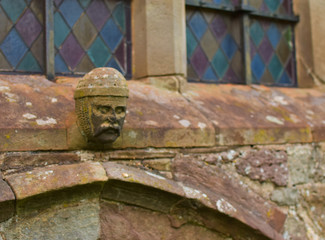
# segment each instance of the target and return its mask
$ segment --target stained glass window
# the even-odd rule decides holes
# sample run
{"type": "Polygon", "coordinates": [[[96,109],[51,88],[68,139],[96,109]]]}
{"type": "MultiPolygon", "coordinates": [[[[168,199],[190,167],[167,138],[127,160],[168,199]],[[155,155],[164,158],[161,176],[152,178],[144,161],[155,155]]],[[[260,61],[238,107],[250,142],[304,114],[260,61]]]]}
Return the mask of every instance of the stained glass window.
{"type": "Polygon", "coordinates": [[[31,0],[27,1],[23,0],[1,0],[0,3],[0,71],[31,72],[39,73],[44,71],[44,23],[43,19],[44,5],[44,0],[31,0]]]}
{"type": "Polygon", "coordinates": [[[253,19],[250,24],[250,45],[251,67],[253,78],[253,83],[270,85],[274,84],[279,85],[284,85],[293,86],[295,82],[294,59],[292,32],[292,27],[289,25],[277,23],[269,21],[253,19]]]}
{"type": "Polygon", "coordinates": [[[197,81],[219,83],[249,83],[279,86],[296,86],[295,51],[294,44],[293,27],[297,20],[292,11],[292,0],[206,0],[202,1],[194,0],[186,0],[186,22],[188,78],[191,81],[197,81]]]}
{"type": "Polygon", "coordinates": [[[69,74],[78,73],[84,73],[96,67],[113,67],[125,74],[130,70],[126,60],[132,56],[127,46],[129,39],[128,32],[130,28],[126,12],[128,10],[124,1],[110,0],[55,0],[54,28],[55,34],[55,46],[56,50],[55,59],[55,69],[57,73],[69,74]]]}
{"type": "Polygon", "coordinates": [[[102,67],[106,66],[115,68],[122,72],[126,76],[130,77],[131,73],[130,16],[130,2],[126,0],[54,0],[52,4],[54,3],[54,8],[49,8],[53,15],[54,21],[48,20],[45,24],[44,15],[45,9],[44,0],[0,0],[0,71],[29,72],[44,73],[46,60],[45,53],[45,47],[48,39],[45,39],[45,26],[51,25],[54,26],[54,46],[51,50],[55,52],[55,59],[48,61],[54,63],[55,71],[58,74],[82,74],[87,72],[96,67],[102,67]]]}
{"type": "Polygon", "coordinates": [[[222,82],[243,83],[242,69],[242,47],[240,34],[240,19],[229,15],[217,13],[210,10],[203,10],[192,8],[187,8],[187,27],[186,31],[187,39],[188,76],[189,80],[200,81],[213,82],[217,83],[222,82]]]}

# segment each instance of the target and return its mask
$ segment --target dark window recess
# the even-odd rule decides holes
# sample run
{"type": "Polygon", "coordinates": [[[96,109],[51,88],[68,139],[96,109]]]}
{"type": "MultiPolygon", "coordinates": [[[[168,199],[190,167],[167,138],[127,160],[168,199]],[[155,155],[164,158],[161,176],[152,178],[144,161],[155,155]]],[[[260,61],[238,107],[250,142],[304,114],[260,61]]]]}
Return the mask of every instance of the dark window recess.
{"type": "Polygon", "coordinates": [[[262,84],[273,86],[296,86],[296,70],[293,28],[295,23],[298,22],[298,17],[293,15],[291,0],[209,0],[202,1],[193,0],[186,0],[186,21],[188,77],[189,81],[199,82],[222,83],[262,84]]]}
{"type": "Polygon", "coordinates": [[[61,75],[76,75],[83,74],[96,67],[115,67],[127,77],[131,78],[131,50],[130,17],[130,2],[126,0],[45,0],[0,0],[0,71],[5,72],[43,73],[53,77],[53,73],[61,75]],[[51,38],[51,29],[53,29],[54,37],[51,38]]]}

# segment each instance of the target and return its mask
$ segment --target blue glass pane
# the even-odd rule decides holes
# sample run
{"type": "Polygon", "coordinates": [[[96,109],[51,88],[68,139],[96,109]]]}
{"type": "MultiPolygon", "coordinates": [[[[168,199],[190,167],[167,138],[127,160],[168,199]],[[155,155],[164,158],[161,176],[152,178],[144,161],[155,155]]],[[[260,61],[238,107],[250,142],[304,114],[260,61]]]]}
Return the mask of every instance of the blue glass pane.
{"type": "Polygon", "coordinates": [[[211,82],[217,82],[218,78],[215,74],[212,68],[210,66],[206,71],[203,76],[203,80],[205,80],[211,82]]]}
{"type": "Polygon", "coordinates": [[[222,46],[223,51],[224,51],[228,58],[229,59],[231,60],[234,55],[235,54],[237,50],[237,46],[235,41],[234,40],[231,36],[232,35],[228,34],[227,35],[222,42],[221,46],[222,46]]]}
{"type": "Polygon", "coordinates": [[[113,57],[106,66],[107,67],[111,67],[116,69],[122,73],[122,74],[126,74],[125,73],[124,71],[116,61],[113,57]]]}
{"type": "Polygon", "coordinates": [[[60,11],[61,11],[63,15],[70,27],[74,27],[73,26],[79,18],[83,11],[77,0],[64,0],[60,7],[60,11]]]}
{"type": "Polygon", "coordinates": [[[7,59],[13,67],[16,67],[24,55],[27,51],[27,48],[25,44],[15,29],[13,29],[8,35],[3,42],[0,47],[3,53],[6,57],[7,59]]]}
{"type": "Polygon", "coordinates": [[[101,36],[102,36],[104,40],[112,51],[114,51],[117,46],[120,42],[122,40],[123,36],[121,32],[114,21],[112,20],[114,19],[110,19],[105,25],[102,30],[101,32],[101,36]]]}
{"type": "Polygon", "coordinates": [[[264,65],[263,61],[259,55],[260,54],[256,54],[251,63],[251,68],[254,75],[257,80],[259,81],[263,74],[265,70],[265,63],[264,65]]]}
{"type": "Polygon", "coordinates": [[[281,38],[281,34],[277,28],[275,24],[272,24],[268,30],[267,33],[269,39],[274,49],[278,46],[277,45],[279,42],[281,38]]]}
{"type": "Polygon", "coordinates": [[[189,22],[189,24],[191,27],[194,33],[198,39],[202,39],[201,38],[205,32],[207,28],[207,25],[204,19],[200,13],[198,12],[196,12],[193,16],[189,22]]]}
{"type": "Polygon", "coordinates": [[[58,53],[55,58],[55,72],[62,73],[70,72],[68,68],[62,58],[58,53]]]}

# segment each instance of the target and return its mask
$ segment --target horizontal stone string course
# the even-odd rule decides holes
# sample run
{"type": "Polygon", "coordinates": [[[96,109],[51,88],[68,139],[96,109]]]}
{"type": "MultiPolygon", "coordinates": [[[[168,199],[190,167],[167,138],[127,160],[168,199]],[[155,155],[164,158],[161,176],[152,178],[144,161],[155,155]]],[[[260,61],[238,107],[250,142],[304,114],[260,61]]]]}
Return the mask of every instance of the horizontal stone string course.
{"type": "MultiPolygon", "coordinates": [[[[131,81],[127,82],[130,89],[127,112],[123,132],[114,144],[102,145],[102,149],[157,148],[194,148],[231,147],[241,145],[276,144],[293,143],[307,143],[324,141],[324,120],[325,112],[322,106],[325,96],[321,90],[313,89],[294,89],[272,88],[261,86],[242,86],[190,84],[181,93],[167,90],[162,87],[151,85],[146,81],[131,81]]],[[[96,146],[87,146],[76,124],[73,95],[78,79],[62,78],[56,83],[51,83],[40,76],[17,76],[13,79],[0,74],[0,101],[4,103],[0,110],[0,151],[35,151],[96,149],[96,146]]]]}

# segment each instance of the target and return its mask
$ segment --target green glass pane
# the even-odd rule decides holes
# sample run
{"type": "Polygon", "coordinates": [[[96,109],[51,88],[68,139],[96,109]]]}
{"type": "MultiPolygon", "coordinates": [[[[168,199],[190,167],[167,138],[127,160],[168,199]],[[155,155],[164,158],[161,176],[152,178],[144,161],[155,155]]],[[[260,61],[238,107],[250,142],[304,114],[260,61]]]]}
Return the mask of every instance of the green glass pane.
{"type": "Polygon", "coordinates": [[[31,52],[28,52],[21,62],[18,67],[18,70],[28,71],[35,72],[41,72],[40,66],[39,65],[31,52]]]}
{"type": "Polygon", "coordinates": [[[123,3],[119,3],[116,7],[113,13],[113,16],[116,21],[121,28],[124,33],[125,31],[125,12],[124,5],[123,3]]]}
{"type": "Polygon", "coordinates": [[[283,69],[282,65],[280,61],[276,55],[274,55],[271,60],[269,64],[268,68],[272,76],[275,81],[278,79],[281,74],[283,69]]]}
{"type": "Polygon", "coordinates": [[[109,50],[106,46],[104,42],[102,41],[100,37],[97,37],[97,38],[89,49],[88,52],[89,57],[96,67],[101,67],[105,66],[111,56],[111,54],[109,50]]]}
{"type": "Polygon", "coordinates": [[[70,31],[69,27],[67,25],[59,12],[56,12],[54,16],[54,42],[56,47],[59,48],[69,33],[70,31]]]}
{"type": "Polygon", "coordinates": [[[191,57],[197,45],[197,42],[190,29],[187,27],[186,31],[187,39],[187,57],[191,57]]]}

